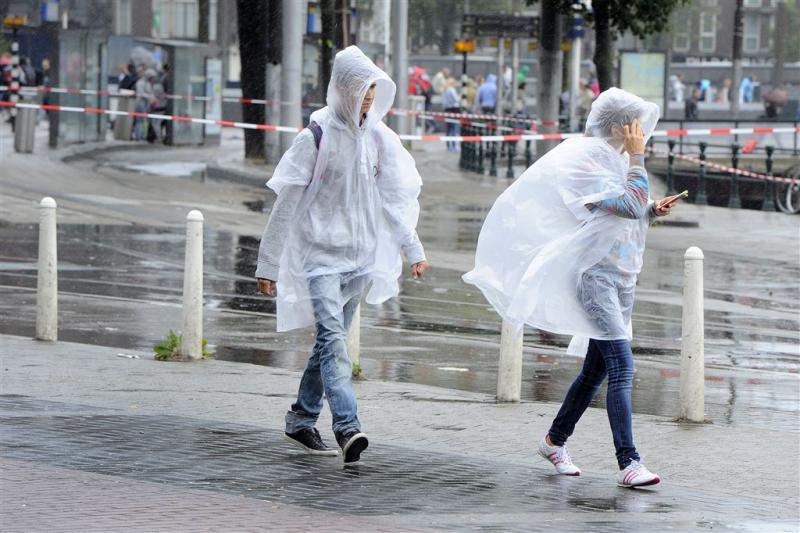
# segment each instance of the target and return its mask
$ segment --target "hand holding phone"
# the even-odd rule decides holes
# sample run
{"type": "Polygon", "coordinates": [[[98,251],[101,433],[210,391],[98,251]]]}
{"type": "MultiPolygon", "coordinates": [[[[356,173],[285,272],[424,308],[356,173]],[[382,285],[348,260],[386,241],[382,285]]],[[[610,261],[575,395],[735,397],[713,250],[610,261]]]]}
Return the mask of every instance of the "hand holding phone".
{"type": "Polygon", "coordinates": [[[679,199],[688,197],[688,190],[685,190],[680,193],[676,195],[672,196],[666,198],[661,202],[660,207],[670,207],[674,205],[679,199]]]}

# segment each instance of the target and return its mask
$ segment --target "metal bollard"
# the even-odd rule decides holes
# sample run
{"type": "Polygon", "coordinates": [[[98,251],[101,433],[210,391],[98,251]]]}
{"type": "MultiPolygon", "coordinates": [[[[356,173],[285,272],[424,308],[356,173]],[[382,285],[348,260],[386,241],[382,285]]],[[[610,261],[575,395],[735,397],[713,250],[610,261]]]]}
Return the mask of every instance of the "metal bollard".
{"type": "Polygon", "coordinates": [[[676,194],[674,183],[674,162],[675,158],[674,153],[675,144],[676,144],[674,140],[670,139],[668,142],[669,151],[668,156],[667,183],[667,196],[676,194]]]}
{"type": "Polygon", "coordinates": [[[497,142],[490,142],[491,147],[490,156],[490,160],[489,175],[497,177],[497,155],[498,157],[497,142]]]}
{"type": "Polygon", "coordinates": [[[522,365],[523,335],[523,329],[513,324],[503,320],[501,334],[501,341],[498,368],[497,395],[497,402],[519,402],[521,395],[522,365]]]}
{"type": "MultiPolygon", "coordinates": [[[[731,173],[731,184],[728,208],[741,208],[741,202],[739,194],[739,190],[738,175],[735,173],[731,173]]],[[[737,143],[731,144],[732,158],[732,169],[738,169],[738,154],[740,147],[737,143]]]]}
{"type": "MultiPolygon", "coordinates": [[[[698,180],[698,186],[697,193],[695,197],[695,205],[707,205],[706,182],[706,176],[707,172],[705,164],[700,165],[698,180]]],[[[699,159],[704,162],[706,160],[706,156],[705,152],[707,148],[707,143],[703,142],[699,142],[698,144],[700,151],[699,159]]]]}
{"type": "Polygon", "coordinates": [[[507,146],[508,162],[506,174],[506,178],[510,179],[514,178],[513,164],[513,160],[515,155],[516,143],[515,141],[508,141],[507,146]]]}
{"type": "Polygon", "coordinates": [[[526,140],[525,143],[525,164],[526,168],[530,167],[531,165],[532,160],[531,145],[531,140],[526,140]]]}
{"type": "MultiPolygon", "coordinates": [[[[485,154],[484,145],[484,141],[478,141],[478,156],[476,169],[478,173],[483,174],[485,170],[484,161],[485,154]]],[[[485,135],[485,128],[478,128],[477,131],[478,135],[485,135]]]]}
{"type": "MultiPolygon", "coordinates": [[[[462,171],[467,169],[466,159],[467,161],[467,151],[468,149],[466,145],[470,143],[465,143],[461,142],[461,149],[458,153],[458,166],[462,171]]],[[[467,135],[468,133],[467,127],[462,124],[461,127],[461,135],[467,135]]]]}
{"type": "Polygon", "coordinates": [[[57,276],[57,236],[56,203],[51,197],[44,197],[40,203],[39,240],[38,251],[37,304],[36,327],[36,339],[53,342],[57,340],[58,326],[57,320],[58,316],[57,307],[58,303],[57,276]]]}
{"type": "Polygon", "coordinates": [[[774,188],[774,184],[772,171],[773,167],[773,160],[774,146],[767,146],[765,148],[767,157],[766,162],[766,174],[770,179],[766,181],[764,186],[765,192],[764,200],[762,206],[762,211],[773,212],[777,209],[775,207],[774,188]]]}
{"type": "Polygon", "coordinates": [[[203,318],[203,216],[199,210],[191,210],[187,216],[184,279],[183,294],[183,327],[180,354],[185,358],[196,360],[202,358],[203,318]]]}
{"type": "Polygon", "coordinates": [[[352,365],[360,365],[360,331],[361,309],[360,304],[356,306],[348,332],[346,340],[346,347],[347,353],[351,361],[352,365]]]}
{"type": "Polygon", "coordinates": [[[697,247],[689,247],[685,253],[684,261],[683,306],[680,381],[680,419],[696,422],[704,422],[704,314],[703,291],[703,251],[697,247]]]}

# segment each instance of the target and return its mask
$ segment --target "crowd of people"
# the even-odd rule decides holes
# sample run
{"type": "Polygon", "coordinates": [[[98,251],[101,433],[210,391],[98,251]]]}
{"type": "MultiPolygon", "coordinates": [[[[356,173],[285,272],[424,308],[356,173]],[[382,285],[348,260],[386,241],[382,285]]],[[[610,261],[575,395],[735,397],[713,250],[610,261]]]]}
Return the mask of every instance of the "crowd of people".
{"type": "MultiPolygon", "coordinates": [[[[164,114],[167,110],[167,95],[169,91],[169,65],[165,64],[159,68],[158,64],[148,64],[131,60],[128,64],[119,64],[118,87],[120,91],[131,91],[135,100],[135,112],[164,114]]],[[[136,116],[130,138],[136,141],[146,140],[152,143],[160,138],[164,140],[165,132],[161,130],[168,126],[162,121],[148,119],[136,116]]]]}
{"type": "MultiPolygon", "coordinates": [[[[26,87],[47,87],[51,86],[50,79],[50,61],[46,57],[42,60],[39,68],[35,68],[30,58],[25,56],[21,56],[19,62],[18,80],[21,88],[26,87]]],[[[0,85],[7,87],[0,90],[0,101],[10,101],[11,94],[8,88],[11,84],[13,75],[12,71],[13,67],[11,54],[7,52],[0,55],[0,85]]],[[[49,103],[49,98],[47,93],[43,93],[41,102],[45,104],[49,103]]],[[[37,121],[45,117],[45,113],[42,111],[37,116],[37,121]]],[[[22,92],[19,99],[22,100],[30,96],[22,92]]],[[[13,122],[10,112],[7,121],[13,122]]]]}

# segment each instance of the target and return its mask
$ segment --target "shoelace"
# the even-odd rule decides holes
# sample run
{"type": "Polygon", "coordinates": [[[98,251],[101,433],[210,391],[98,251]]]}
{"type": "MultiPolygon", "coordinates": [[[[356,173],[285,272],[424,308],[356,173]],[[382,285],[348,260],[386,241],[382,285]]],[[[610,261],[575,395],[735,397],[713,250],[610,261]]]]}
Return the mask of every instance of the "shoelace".
{"type": "Polygon", "coordinates": [[[572,464],[571,458],[568,451],[567,452],[566,446],[561,446],[563,447],[558,447],[555,453],[550,455],[551,461],[552,461],[556,464],[568,464],[566,465],[572,464]],[[555,460],[553,461],[553,455],[555,455],[555,460]]]}

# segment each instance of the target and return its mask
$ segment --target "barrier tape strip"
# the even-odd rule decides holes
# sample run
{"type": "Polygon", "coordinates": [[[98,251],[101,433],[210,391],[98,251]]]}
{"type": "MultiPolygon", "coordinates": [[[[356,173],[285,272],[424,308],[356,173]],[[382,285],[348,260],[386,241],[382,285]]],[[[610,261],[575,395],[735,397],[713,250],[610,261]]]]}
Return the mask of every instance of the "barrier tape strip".
{"type": "Polygon", "coordinates": [[[174,115],[167,115],[154,113],[118,111],[100,108],[62,106],[58,105],[0,102],[0,107],[39,109],[47,111],[73,112],[93,114],[100,114],[122,116],[129,116],[177,122],[185,122],[226,127],[270,131],[289,132],[296,133],[301,131],[305,128],[292,127],[263,124],[256,124],[231,121],[206,119],[174,115]]]}
{"type": "MultiPolygon", "coordinates": [[[[123,111],[99,108],[66,106],[59,105],[5,102],[0,101],[0,107],[38,109],[42,110],[139,117],[178,122],[185,122],[256,130],[290,132],[301,132],[303,127],[294,127],[265,124],[256,124],[233,121],[206,119],[175,115],[130,111],[123,111]]],[[[504,142],[544,140],[563,140],[569,138],[583,136],[583,133],[530,133],[509,135],[483,135],[461,136],[433,135],[412,135],[404,134],[398,135],[402,140],[432,142],[504,142]]],[[[800,132],[800,127],[770,128],[753,128],[696,129],[664,130],[654,131],[652,135],[658,137],[706,135],[763,134],[800,132]]]]}
{"type": "Polygon", "coordinates": [[[680,154],[661,151],[654,151],[662,155],[671,155],[679,159],[688,161],[726,172],[752,178],[768,181],[780,182],[794,184],[798,183],[798,177],[791,177],[791,178],[758,173],[750,171],[735,168],[718,163],[712,162],[694,157],[680,154]]]}
{"type": "MultiPolygon", "coordinates": [[[[492,123],[473,122],[464,118],[449,118],[441,116],[434,116],[432,112],[428,114],[419,114],[418,116],[423,119],[441,123],[453,123],[465,126],[482,127],[491,130],[496,130],[511,131],[515,133],[537,133],[536,129],[529,129],[499,125],[492,123]]],[[[457,115],[462,117],[465,115],[457,115]]]]}
{"type": "MultiPolygon", "coordinates": [[[[391,108],[389,114],[413,116],[422,115],[428,115],[441,116],[449,118],[467,118],[485,120],[521,122],[533,125],[539,124],[549,126],[558,125],[558,121],[542,121],[534,119],[522,119],[518,117],[488,114],[454,113],[446,112],[406,110],[391,108]]],[[[19,90],[24,94],[47,93],[93,95],[119,97],[135,97],[135,91],[122,89],[115,91],[56,87],[36,86],[38,87],[24,87],[19,90]]],[[[199,101],[210,101],[220,99],[224,102],[259,105],[267,105],[289,103],[294,102],[276,102],[272,100],[230,97],[182,95],[169,93],[165,97],[174,100],[199,101]]],[[[324,107],[323,103],[309,102],[301,102],[306,107],[324,107]]],[[[8,90],[8,86],[0,85],[0,91],[8,90]]]]}

